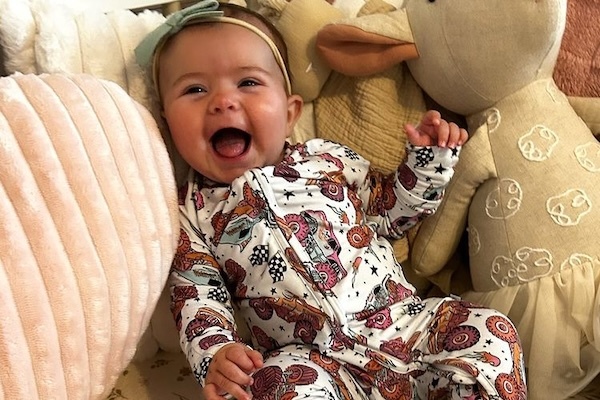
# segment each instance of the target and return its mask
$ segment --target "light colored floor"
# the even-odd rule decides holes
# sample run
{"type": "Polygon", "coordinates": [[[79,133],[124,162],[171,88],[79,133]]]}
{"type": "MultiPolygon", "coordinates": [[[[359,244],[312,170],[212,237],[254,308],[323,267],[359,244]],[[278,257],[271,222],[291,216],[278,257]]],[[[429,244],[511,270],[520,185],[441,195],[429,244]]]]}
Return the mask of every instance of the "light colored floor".
{"type": "Polygon", "coordinates": [[[202,400],[201,389],[194,378],[190,368],[182,352],[177,353],[160,351],[153,359],[141,362],[133,363],[124,371],[116,385],[106,400],[202,400]]]}

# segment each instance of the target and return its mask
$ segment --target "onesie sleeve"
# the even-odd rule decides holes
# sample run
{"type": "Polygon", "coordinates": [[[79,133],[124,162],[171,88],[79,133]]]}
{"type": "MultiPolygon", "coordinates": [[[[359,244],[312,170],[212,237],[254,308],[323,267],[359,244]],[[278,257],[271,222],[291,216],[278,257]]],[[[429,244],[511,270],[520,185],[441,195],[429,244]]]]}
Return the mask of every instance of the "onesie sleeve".
{"type": "Polygon", "coordinates": [[[188,200],[180,201],[180,239],[169,277],[171,297],[171,308],[179,334],[181,347],[199,383],[204,386],[209,363],[216,352],[227,343],[243,341],[236,332],[233,312],[230,296],[220,271],[220,267],[194,222],[197,217],[191,192],[185,195],[188,200]]]}
{"type": "Polygon", "coordinates": [[[458,160],[460,147],[451,149],[447,148],[414,146],[407,143],[406,152],[407,156],[393,173],[385,175],[378,171],[371,168],[362,186],[359,190],[359,195],[365,203],[366,217],[369,222],[375,224],[377,232],[384,236],[394,238],[402,237],[404,232],[429,215],[434,213],[441,201],[445,190],[454,172],[453,168],[458,160]]]}

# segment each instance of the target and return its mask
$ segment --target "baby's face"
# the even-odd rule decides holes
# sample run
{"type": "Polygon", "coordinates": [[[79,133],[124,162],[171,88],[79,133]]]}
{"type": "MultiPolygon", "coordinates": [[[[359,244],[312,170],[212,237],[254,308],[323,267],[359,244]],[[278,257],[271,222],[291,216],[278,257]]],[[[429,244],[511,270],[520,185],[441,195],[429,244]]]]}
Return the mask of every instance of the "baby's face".
{"type": "Polygon", "coordinates": [[[171,39],[160,55],[159,66],[159,87],[162,99],[165,118],[177,149],[190,166],[208,178],[218,182],[229,183],[250,168],[276,164],[281,160],[285,140],[291,133],[300,112],[302,101],[298,95],[288,96],[285,90],[283,75],[268,44],[249,29],[229,23],[205,23],[187,27],[171,39]]]}

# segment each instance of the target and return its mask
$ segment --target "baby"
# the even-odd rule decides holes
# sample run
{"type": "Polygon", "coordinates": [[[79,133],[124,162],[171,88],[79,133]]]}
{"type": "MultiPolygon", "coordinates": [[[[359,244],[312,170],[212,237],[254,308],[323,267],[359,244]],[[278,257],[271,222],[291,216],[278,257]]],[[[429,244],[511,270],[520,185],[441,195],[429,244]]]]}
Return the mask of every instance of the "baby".
{"type": "Polygon", "coordinates": [[[142,42],[136,51],[140,64],[150,66],[168,128],[179,153],[191,167],[188,179],[180,190],[181,237],[170,276],[172,307],[183,349],[207,399],[222,399],[227,395],[240,399],[526,399],[526,388],[519,340],[513,324],[499,312],[452,298],[419,298],[405,276],[386,237],[396,238],[438,207],[467,134],[465,130],[445,121],[437,111],[427,111],[417,126],[407,125],[407,157],[394,174],[384,175],[370,167],[369,162],[346,146],[318,139],[295,145],[287,143],[302,109],[302,98],[293,93],[287,70],[285,43],[266,19],[244,8],[206,0],[173,15],[142,42]],[[246,322],[252,335],[252,348],[239,337],[234,317],[234,312],[246,322]]]}

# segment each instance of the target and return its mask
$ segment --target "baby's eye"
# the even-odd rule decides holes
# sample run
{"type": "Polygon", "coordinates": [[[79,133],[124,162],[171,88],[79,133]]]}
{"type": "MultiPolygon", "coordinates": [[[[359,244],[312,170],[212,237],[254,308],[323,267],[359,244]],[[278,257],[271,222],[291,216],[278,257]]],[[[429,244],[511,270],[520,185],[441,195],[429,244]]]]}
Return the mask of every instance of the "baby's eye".
{"type": "Polygon", "coordinates": [[[244,87],[245,86],[257,86],[259,85],[258,81],[257,81],[253,79],[245,79],[240,82],[240,86],[244,87]]]}
{"type": "Polygon", "coordinates": [[[189,94],[202,93],[206,92],[206,91],[203,87],[199,86],[191,86],[185,89],[185,94],[189,94]]]}

